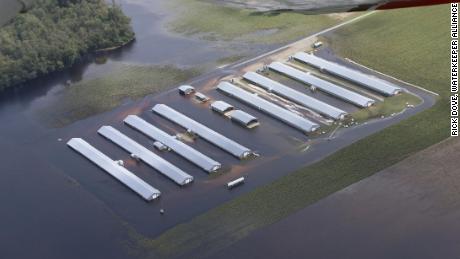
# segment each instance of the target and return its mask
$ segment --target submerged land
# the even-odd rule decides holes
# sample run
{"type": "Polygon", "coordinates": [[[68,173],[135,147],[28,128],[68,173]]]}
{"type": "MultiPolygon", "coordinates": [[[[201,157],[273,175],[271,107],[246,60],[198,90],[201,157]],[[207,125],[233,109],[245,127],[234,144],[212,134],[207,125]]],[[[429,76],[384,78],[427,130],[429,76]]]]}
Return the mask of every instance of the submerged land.
{"type": "MultiPolygon", "coordinates": [[[[250,11],[214,5],[206,1],[178,0],[151,9],[165,10],[175,5],[182,10],[178,15],[160,15],[148,8],[154,3],[127,0],[124,7],[127,14],[136,14],[140,20],[133,19],[133,26],[139,40],[116,53],[98,56],[102,61],[84,67],[76,74],[57,79],[40,81],[48,85],[31,97],[13,95],[8,101],[0,102],[0,114],[8,123],[0,128],[0,134],[11,137],[0,140],[1,144],[16,153],[21,153],[20,145],[28,148],[22,155],[34,162],[30,168],[13,154],[7,154],[3,159],[2,168],[16,173],[3,176],[5,185],[13,178],[16,187],[28,179],[27,173],[38,171],[41,180],[45,179],[44,186],[28,185],[32,193],[25,193],[13,188],[9,190],[23,201],[29,201],[35,188],[43,195],[42,210],[56,208],[58,201],[43,194],[45,189],[56,195],[63,194],[74,202],[72,207],[85,211],[84,227],[78,237],[60,235],[52,231],[45,231],[40,254],[47,258],[57,242],[62,245],[58,255],[65,256],[66,249],[71,249],[76,238],[87,241],[86,247],[103,242],[106,246],[97,248],[95,255],[76,250],[72,257],[102,257],[123,258],[127,256],[140,258],[208,256],[212,257],[253,233],[275,223],[331,194],[405,159],[425,148],[447,138],[449,133],[447,121],[439,119],[448,115],[448,62],[448,19],[449,8],[445,6],[382,12],[377,12],[353,23],[319,36],[326,44],[326,50],[387,74],[438,93],[437,103],[427,110],[359,141],[310,166],[299,169],[276,180],[268,180],[262,187],[240,194],[221,191],[216,196],[226,195],[227,202],[220,205],[212,197],[200,196],[213,202],[214,208],[194,218],[176,214],[174,209],[169,210],[162,219],[156,207],[144,204],[104,174],[94,173],[95,169],[83,160],[78,160],[60,141],[78,134],[84,135],[115,157],[122,158],[128,155],[105,143],[93,134],[101,123],[115,123],[119,128],[121,119],[127,114],[139,113],[158,101],[151,96],[178,84],[195,81],[194,77],[203,74],[198,80],[235,72],[232,64],[265,52],[360,15],[337,15],[307,16],[290,13],[260,14],[250,11]],[[161,235],[152,237],[149,233],[158,223],[168,229],[161,235]],[[179,218],[182,223],[169,229],[168,216],[179,218]],[[98,231],[97,240],[92,238],[92,231],[98,231]],[[166,31],[150,25],[159,23],[166,31]],[[137,30],[141,30],[147,34],[143,39],[137,30]],[[52,186],[72,186],[55,190],[52,186]],[[154,48],[156,43],[166,48],[154,48]],[[165,20],[155,18],[167,16],[165,20]]],[[[386,99],[388,103],[354,115],[367,119],[400,111],[408,101],[418,104],[421,100],[408,94],[386,99]]],[[[12,216],[17,208],[12,204],[6,208],[11,228],[6,228],[5,233],[18,234],[22,243],[31,243],[31,238],[13,227],[24,219],[28,227],[38,233],[42,227],[23,216],[16,219],[12,216]]],[[[73,225],[65,229],[73,233],[81,222],[73,209],[53,210],[57,217],[67,219],[54,225],[73,225]]],[[[244,166],[238,166],[227,175],[217,176],[213,185],[197,173],[197,183],[204,193],[227,179],[244,171],[244,166]]],[[[294,137],[287,139],[276,135],[275,142],[283,139],[282,143],[267,143],[297,153],[305,148],[305,142],[294,137]]],[[[150,181],[166,188],[170,186],[143,166],[138,172],[150,181]]],[[[175,99],[172,103],[193,115],[198,105],[175,99]]],[[[37,217],[51,229],[53,215],[38,212],[37,217]]],[[[28,254],[19,247],[10,245],[6,255],[28,254]]],[[[185,208],[190,215],[200,210],[198,203],[191,202],[185,208]]],[[[176,199],[160,201],[162,207],[181,202],[179,195],[176,199]]],[[[200,119],[215,122],[213,114],[200,113],[200,119]]],[[[257,165],[262,169],[256,177],[275,169],[257,165]]],[[[171,101],[168,94],[162,94],[161,101],[171,101]]],[[[257,140],[251,137],[240,139],[246,143],[257,140]]],[[[148,111],[142,116],[157,120],[148,111]]],[[[170,124],[164,124],[164,129],[175,130],[170,124]]],[[[225,155],[213,149],[220,160],[225,155]]],[[[233,125],[224,132],[232,135],[233,125]]],[[[267,160],[274,159],[281,154],[272,154],[267,160]]],[[[268,126],[270,133],[281,131],[268,126]]],[[[25,210],[35,207],[30,202],[25,210]]],[[[146,140],[137,135],[135,140],[146,140]]],[[[200,145],[208,151],[208,146],[200,145]]]]}
{"type": "Polygon", "coordinates": [[[204,253],[209,255],[230,245],[255,230],[271,224],[308,205],[355,182],[371,175],[415,153],[448,137],[449,133],[447,120],[438,120],[448,115],[447,101],[449,78],[444,71],[448,71],[448,21],[441,18],[447,15],[449,9],[445,6],[380,12],[325,36],[325,38],[339,54],[357,61],[380,71],[439,93],[441,98],[434,107],[424,112],[342,149],[333,155],[309,167],[302,169],[206,213],[188,222],[171,229],[157,239],[142,243],[166,256],[176,256],[188,253],[204,253]]]}

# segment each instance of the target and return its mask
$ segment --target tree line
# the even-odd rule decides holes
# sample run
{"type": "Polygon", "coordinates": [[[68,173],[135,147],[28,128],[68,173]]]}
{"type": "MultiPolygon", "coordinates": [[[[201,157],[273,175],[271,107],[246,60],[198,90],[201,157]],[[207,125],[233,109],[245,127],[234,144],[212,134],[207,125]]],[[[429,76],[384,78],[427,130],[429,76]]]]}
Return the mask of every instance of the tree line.
{"type": "Polygon", "coordinates": [[[52,72],[61,70],[71,66],[83,58],[84,54],[100,49],[119,46],[133,39],[134,34],[130,24],[130,19],[123,14],[119,6],[112,4],[108,4],[103,0],[39,0],[25,13],[20,14],[7,24],[0,28],[0,90],[10,87],[52,72]]]}

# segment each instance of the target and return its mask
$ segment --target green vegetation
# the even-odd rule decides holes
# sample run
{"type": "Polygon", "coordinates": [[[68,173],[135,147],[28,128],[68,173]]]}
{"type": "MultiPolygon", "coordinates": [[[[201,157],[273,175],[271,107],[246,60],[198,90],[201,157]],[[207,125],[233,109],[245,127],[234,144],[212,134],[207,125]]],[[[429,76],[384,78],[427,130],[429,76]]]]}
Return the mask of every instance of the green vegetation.
{"type": "Polygon", "coordinates": [[[448,137],[449,133],[448,115],[449,107],[447,100],[449,88],[449,19],[449,6],[439,6],[435,7],[381,12],[341,29],[331,37],[333,45],[339,53],[371,67],[412,83],[420,85],[441,94],[441,100],[432,108],[351,145],[339,151],[327,158],[311,166],[299,170],[268,185],[257,189],[169,230],[155,240],[141,239],[140,244],[164,256],[178,256],[199,249],[200,256],[208,255],[246,236],[255,229],[271,224],[320,199],[402,160],[415,153],[448,137]]]}
{"type": "Polygon", "coordinates": [[[190,0],[177,0],[173,2],[175,8],[181,10],[176,19],[171,25],[172,30],[189,35],[198,34],[203,38],[210,40],[238,40],[256,43],[286,43],[313,33],[319,31],[324,28],[329,27],[347,18],[354,16],[353,14],[342,17],[330,15],[311,16],[294,13],[257,13],[251,11],[221,6],[217,4],[204,1],[190,0]]]}
{"type": "Polygon", "coordinates": [[[134,34],[130,26],[130,19],[125,16],[117,5],[110,6],[103,0],[37,0],[28,12],[19,15],[6,25],[0,28],[0,90],[46,74],[66,68],[78,62],[87,53],[100,49],[123,45],[133,39],[134,34]]]}
{"type": "Polygon", "coordinates": [[[234,63],[245,58],[247,56],[243,55],[240,55],[234,55],[221,58],[216,61],[217,64],[221,65],[225,65],[234,63]]]}
{"type": "Polygon", "coordinates": [[[406,109],[408,105],[412,105],[416,106],[422,102],[422,100],[416,96],[408,93],[403,93],[398,95],[390,97],[385,98],[385,100],[365,109],[361,109],[357,111],[352,114],[353,117],[356,121],[361,122],[374,118],[377,118],[381,116],[391,116],[392,114],[399,113],[405,109],[406,109]]]}
{"type": "Polygon", "coordinates": [[[102,77],[84,81],[68,86],[56,100],[47,104],[44,108],[37,110],[38,114],[45,123],[51,126],[60,127],[91,115],[112,109],[121,104],[126,98],[137,99],[149,94],[157,93],[167,88],[185,81],[199,74],[201,70],[195,69],[181,69],[170,66],[151,66],[129,65],[123,65],[102,77]]]}

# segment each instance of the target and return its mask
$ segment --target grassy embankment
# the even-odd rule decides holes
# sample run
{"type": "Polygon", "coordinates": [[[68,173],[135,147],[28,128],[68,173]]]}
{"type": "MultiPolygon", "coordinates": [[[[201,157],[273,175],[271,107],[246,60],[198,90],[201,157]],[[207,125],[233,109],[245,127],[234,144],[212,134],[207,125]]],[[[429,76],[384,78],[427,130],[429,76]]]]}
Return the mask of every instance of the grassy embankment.
{"type": "Polygon", "coordinates": [[[260,188],[218,207],[168,231],[155,240],[141,239],[140,245],[154,250],[156,254],[167,256],[176,256],[199,250],[201,256],[212,253],[244,237],[254,230],[275,222],[324,197],[396,163],[417,152],[448,137],[449,133],[448,115],[449,107],[447,100],[449,87],[449,6],[444,6],[426,8],[391,11],[378,13],[340,30],[331,38],[338,53],[383,72],[440,93],[440,101],[430,109],[349,146],[313,165],[299,170],[268,185],[260,188]]]}
{"type": "Polygon", "coordinates": [[[149,94],[156,93],[178,84],[198,75],[201,71],[198,69],[181,69],[170,66],[151,66],[129,65],[123,65],[102,77],[83,81],[69,86],[55,101],[50,103],[45,107],[37,111],[42,120],[50,126],[60,127],[95,114],[115,108],[126,99],[137,99],[149,94]]]}
{"type": "Polygon", "coordinates": [[[209,3],[205,1],[189,0],[175,0],[172,4],[180,10],[177,20],[170,24],[171,29],[177,32],[189,35],[200,35],[202,38],[210,40],[227,40],[266,44],[280,44],[290,42],[296,39],[301,38],[350,18],[355,17],[357,14],[352,14],[342,17],[330,15],[309,16],[300,14],[292,13],[271,14],[269,13],[256,13],[251,11],[220,6],[214,3],[209,3]]]}

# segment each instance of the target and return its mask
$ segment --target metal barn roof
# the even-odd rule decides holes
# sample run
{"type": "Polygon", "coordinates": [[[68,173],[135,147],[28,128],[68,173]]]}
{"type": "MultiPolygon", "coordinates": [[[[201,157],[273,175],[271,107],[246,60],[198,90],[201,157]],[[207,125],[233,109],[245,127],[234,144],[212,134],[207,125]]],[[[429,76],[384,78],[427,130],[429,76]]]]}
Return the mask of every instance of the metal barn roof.
{"type": "Polygon", "coordinates": [[[347,101],[361,107],[368,107],[375,102],[373,99],[369,98],[347,89],[336,85],[328,81],[322,79],[310,74],[299,70],[292,67],[279,62],[274,62],[269,65],[269,68],[280,73],[297,80],[307,84],[312,85],[320,89],[325,92],[347,101]]]}
{"type": "Polygon", "coordinates": [[[258,121],[259,120],[255,117],[241,110],[235,110],[230,113],[230,118],[246,126],[248,126],[253,123],[257,123],[258,121]]]}
{"type": "Polygon", "coordinates": [[[218,89],[231,96],[249,105],[257,108],[287,124],[304,132],[305,133],[309,133],[314,131],[318,129],[319,125],[290,111],[268,101],[254,94],[244,90],[228,82],[222,82],[218,84],[218,89]]]}
{"type": "Polygon", "coordinates": [[[184,185],[193,181],[193,177],[183,171],[169,162],[165,160],[143,146],[134,141],[116,129],[110,126],[102,126],[97,132],[130,153],[133,156],[138,157],[138,158],[175,182],[180,185],[184,185]]]}
{"type": "Polygon", "coordinates": [[[316,99],[298,91],[284,85],[259,74],[254,72],[248,72],[243,75],[243,78],[249,81],[254,84],[259,86],[270,92],[274,93],[313,110],[328,117],[339,120],[344,118],[347,114],[347,112],[316,99]]]}
{"type": "Polygon", "coordinates": [[[195,133],[202,137],[202,138],[226,151],[235,156],[241,159],[249,156],[252,152],[251,150],[226,137],[203,125],[193,120],[188,117],[164,104],[157,104],[151,110],[162,116],[195,133]]]}
{"type": "Polygon", "coordinates": [[[125,168],[121,166],[85,141],[80,138],[73,138],[66,144],[82,155],[101,168],[128,187],[146,200],[150,201],[158,197],[162,193],[148,184],[131,172],[125,168]]]}
{"type": "Polygon", "coordinates": [[[207,172],[214,172],[221,168],[221,164],[196,150],[163,131],[135,115],[128,115],[124,120],[125,123],[149,137],[160,142],[170,148],[176,153],[189,161],[193,163],[207,172]]]}
{"type": "Polygon", "coordinates": [[[187,85],[182,85],[178,87],[180,93],[185,95],[195,92],[195,88],[193,86],[187,85]]]}
{"type": "Polygon", "coordinates": [[[203,102],[208,102],[206,101],[210,100],[210,98],[202,93],[200,92],[196,92],[195,94],[195,98],[200,101],[203,102]]]}
{"type": "Polygon", "coordinates": [[[324,59],[307,53],[300,52],[293,55],[294,59],[305,63],[318,68],[332,74],[350,81],[366,87],[379,93],[391,96],[400,93],[402,89],[388,82],[375,77],[330,61],[324,59]]]}
{"type": "Polygon", "coordinates": [[[235,108],[233,106],[223,101],[216,101],[211,104],[211,109],[217,112],[222,114],[232,110],[235,108]]]}

